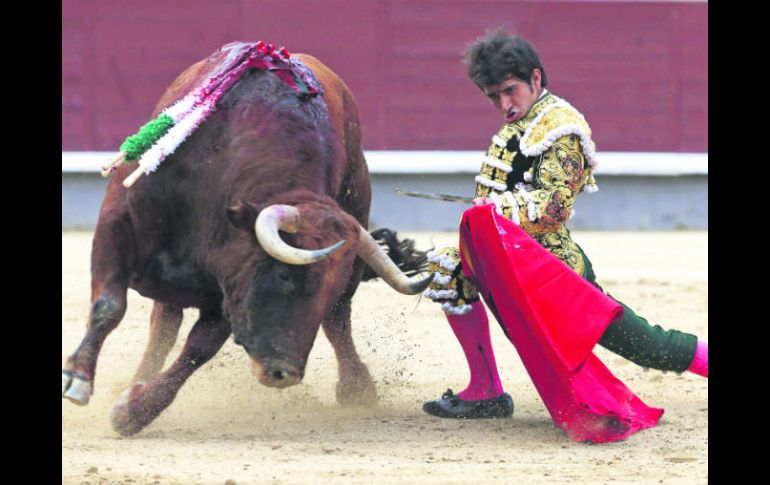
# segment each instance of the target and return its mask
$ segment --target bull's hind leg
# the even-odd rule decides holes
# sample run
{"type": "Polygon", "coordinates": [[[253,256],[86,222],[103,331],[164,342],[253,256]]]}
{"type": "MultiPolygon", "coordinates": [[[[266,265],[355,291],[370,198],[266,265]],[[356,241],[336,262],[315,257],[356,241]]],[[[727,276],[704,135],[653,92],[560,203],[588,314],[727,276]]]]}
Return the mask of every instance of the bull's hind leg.
{"type": "Polygon", "coordinates": [[[110,414],[110,418],[113,429],[122,435],[127,436],[137,433],[155,419],[163,410],[169,406],[185,381],[199,368],[215,355],[226,341],[231,331],[229,322],[223,318],[219,312],[214,313],[201,311],[201,316],[194,326],[179,357],[165,372],[157,374],[145,382],[137,382],[124,391],[116,401],[110,414]]]}
{"type": "Polygon", "coordinates": [[[141,362],[131,383],[147,380],[161,371],[168,355],[176,342],[179,330],[183,320],[183,308],[155,301],[153,307],[150,320],[150,337],[141,362]]]}
{"type": "Polygon", "coordinates": [[[79,405],[86,405],[92,394],[98,355],[107,336],[118,324],[125,314],[128,282],[128,248],[124,247],[127,238],[128,224],[124,219],[116,218],[98,225],[95,233],[92,254],[92,280],[91,307],[85,335],[76,351],[68,358],[62,371],[62,396],[79,405]]]}
{"type": "Polygon", "coordinates": [[[376,388],[367,367],[361,360],[355,348],[352,337],[351,326],[351,296],[344,295],[331,310],[323,322],[323,328],[326,335],[334,349],[338,361],[339,379],[336,389],[336,400],[343,405],[362,405],[371,406],[376,404],[377,400],[376,388]]]}

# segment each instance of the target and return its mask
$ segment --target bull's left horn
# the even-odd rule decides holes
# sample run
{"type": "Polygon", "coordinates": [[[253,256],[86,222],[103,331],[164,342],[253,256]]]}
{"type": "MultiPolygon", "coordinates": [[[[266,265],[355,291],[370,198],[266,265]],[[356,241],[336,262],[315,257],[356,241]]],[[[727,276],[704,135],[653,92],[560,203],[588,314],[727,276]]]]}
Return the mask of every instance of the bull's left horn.
{"type": "Polygon", "coordinates": [[[295,234],[298,230],[299,211],[296,207],[276,204],[263,209],[258,216],[255,225],[255,230],[258,241],[264,250],[277,260],[294,265],[307,265],[325,259],[342,247],[345,241],[344,239],[329,247],[317,250],[304,250],[289,245],[280,238],[279,230],[295,234]]]}
{"type": "Polygon", "coordinates": [[[405,275],[391,259],[385,253],[367,230],[359,225],[360,239],[357,250],[357,254],[387,283],[398,292],[409,295],[417,294],[426,289],[433,279],[434,273],[422,279],[410,278],[405,275]]]}

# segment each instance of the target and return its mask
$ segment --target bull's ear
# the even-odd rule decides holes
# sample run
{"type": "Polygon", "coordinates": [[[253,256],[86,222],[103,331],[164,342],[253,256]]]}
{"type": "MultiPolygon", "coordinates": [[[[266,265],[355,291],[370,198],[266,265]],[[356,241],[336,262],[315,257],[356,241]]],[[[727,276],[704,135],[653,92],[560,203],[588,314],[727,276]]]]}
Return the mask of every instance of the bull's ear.
{"type": "Polygon", "coordinates": [[[235,227],[249,231],[253,231],[257,216],[263,208],[263,205],[241,200],[236,205],[228,207],[226,210],[226,216],[229,222],[235,227]]]}

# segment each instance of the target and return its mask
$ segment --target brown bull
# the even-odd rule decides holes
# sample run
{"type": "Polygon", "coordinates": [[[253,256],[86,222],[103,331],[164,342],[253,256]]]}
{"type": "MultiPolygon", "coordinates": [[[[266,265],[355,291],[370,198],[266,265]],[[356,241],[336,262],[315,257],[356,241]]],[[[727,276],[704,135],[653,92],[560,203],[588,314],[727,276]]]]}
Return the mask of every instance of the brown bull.
{"type": "MultiPolygon", "coordinates": [[[[167,407],[188,377],[218,352],[231,333],[250,356],[253,369],[262,384],[281,388],[301,382],[309,353],[321,323],[340,364],[337,398],[340,403],[372,403],[376,398],[374,384],[352,341],[350,323],[351,301],[367,264],[395,289],[413,295],[426,287],[431,277],[416,282],[399,271],[366,231],[370,201],[370,182],[362,150],[359,117],[351,92],[334,73],[310,55],[295,55],[316,74],[324,96],[298,96],[286,83],[267,70],[250,70],[220,100],[211,116],[153,173],[142,177],[128,189],[121,184],[137,165],[121,165],[109,183],[94,236],[92,252],[92,305],[85,336],[75,353],[67,359],[62,375],[62,395],[77,404],[86,405],[92,393],[98,354],[107,335],[117,326],[126,311],[126,295],[129,287],[154,300],[149,343],[131,386],[117,399],[110,417],[114,429],[125,436],[138,432],[167,407]],[[198,307],[201,312],[178,359],[161,373],[166,358],[177,337],[184,307],[198,307]]],[[[159,102],[153,117],[198,85],[223,58],[222,50],[189,68],[174,81],[159,102]]]]}

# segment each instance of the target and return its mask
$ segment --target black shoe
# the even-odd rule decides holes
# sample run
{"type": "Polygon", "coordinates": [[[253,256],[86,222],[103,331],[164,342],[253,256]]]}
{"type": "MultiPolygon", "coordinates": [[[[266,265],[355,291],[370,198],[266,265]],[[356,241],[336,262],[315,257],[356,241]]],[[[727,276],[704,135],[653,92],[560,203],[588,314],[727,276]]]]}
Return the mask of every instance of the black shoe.
{"type": "Polygon", "coordinates": [[[485,418],[502,418],[512,416],[514,407],[510,394],[504,393],[497,397],[483,400],[464,400],[455,395],[451,389],[448,389],[442,396],[441,400],[428,401],[423,404],[423,410],[427,413],[437,417],[448,418],[470,419],[485,418]]]}

